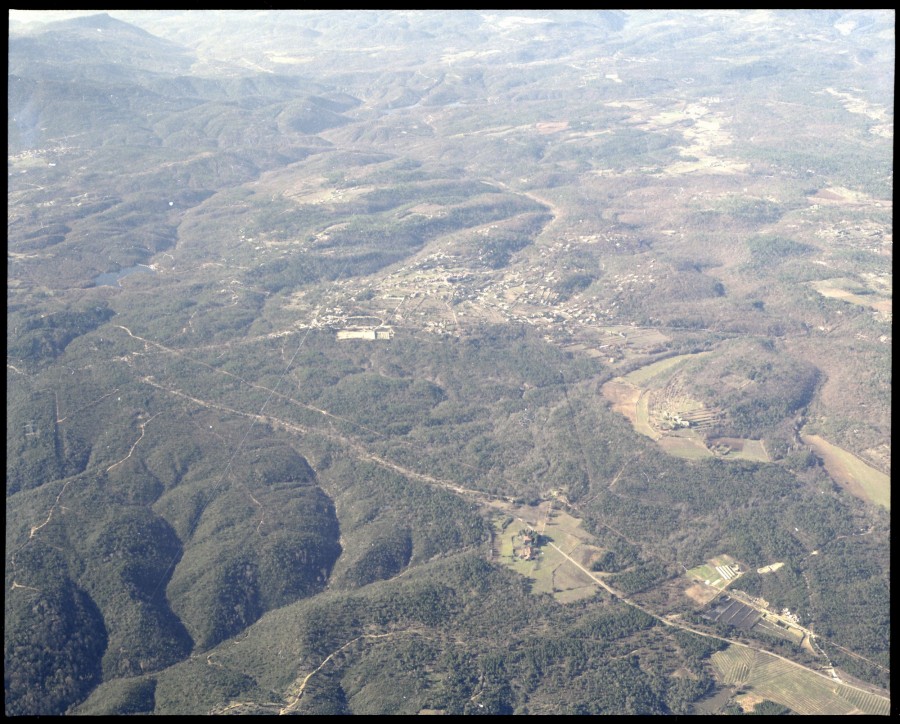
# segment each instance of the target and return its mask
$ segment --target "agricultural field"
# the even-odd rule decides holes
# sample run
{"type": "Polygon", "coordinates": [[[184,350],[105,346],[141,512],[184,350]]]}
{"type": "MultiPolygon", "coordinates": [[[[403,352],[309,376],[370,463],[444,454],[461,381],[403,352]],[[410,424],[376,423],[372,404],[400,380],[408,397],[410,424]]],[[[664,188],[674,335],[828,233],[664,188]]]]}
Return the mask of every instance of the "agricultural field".
{"type": "Polygon", "coordinates": [[[659,441],[664,435],[654,427],[651,421],[651,415],[650,408],[651,398],[648,392],[642,391],[636,403],[634,414],[635,418],[634,425],[636,431],[654,440],[659,441]]]}
{"type": "Polygon", "coordinates": [[[664,451],[672,456],[690,460],[697,460],[717,456],[725,459],[769,462],[770,458],[762,441],[735,437],[708,438],[709,431],[716,425],[721,412],[698,399],[691,391],[690,377],[704,358],[708,358],[711,353],[701,352],[669,357],[638,368],[621,377],[614,378],[602,386],[602,394],[611,404],[611,408],[629,419],[636,431],[657,442],[664,451]],[[687,370],[681,369],[688,364],[693,365],[687,370]]]}
{"type": "Polygon", "coordinates": [[[742,575],[739,564],[730,556],[724,554],[711,558],[703,564],[687,570],[685,574],[688,578],[700,584],[716,594],[725,589],[742,575]]]}
{"type": "Polygon", "coordinates": [[[649,382],[658,376],[676,369],[681,365],[690,359],[700,355],[677,355],[644,366],[625,375],[624,379],[632,384],[645,387],[649,387],[649,382]]]}
{"type": "Polygon", "coordinates": [[[669,454],[681,458],[691,460],[698,460],[708,458],[713,455],[696,433],[688,432],[686,433],[683,432],[661,437],[658,441],[662,449],[669,454]]]}
{"type": "Polygon", "coordinates": [[[708,441],[709,449],[716,454],[731,459],[736,459],[760,462],[771,462],[763,440],[756,440],[724,437],[722,438],[712,438],[708,441]]]}
{"type": "Polygon", "coordinates": [[[803,435],[803,441],[808,444],[822,457],[825,466],[831,476],[853,494],[890,510],[891,488],[890,476],[878,471],[847,451],[817,435],[803,435]]]}
{"type": "Polygon", "coordinates": [[[841,683],[802,669],[767,654],[740,646],[733,645],[724,650],[713,654],[711,660],[717,676],[722,683],[749,691],[755,695],[782,704],[800,715],[834,715],[857,714],[888,715],[890,711],[890,701],[878,695],[861,691],[841,683]]]}
{"type": "Polygon", "coordinates": [[[594,596],[598,584],[569,560],[566,555],[589,570],[593,561],[602,553],[602,549],[591,543],[593,537],[581,528],[581,521],[564,511],[554,510],[546,503],[539,508],[504,506],[506,514],[494,520],[495,552],[497,560],[521,575],[532,580],[532,590],[536,593],[549,593],[562,604],[594,596]],[[531,560],[523,559],[517,552],[522,546],[520,532],[524,527],[535,530],[544,542],[539,547],[539,553],[531,560]]]}
{"type": "Polygon", "coordinates": [[[810,282],[810,286],[824,297],[842,300],[861,306],[870,308],[887,315],[892,314],[892,298],[887,298],[852,279],[842,278],[834,278],[825,280],[810,282]]]}
{"type": "Polygon", "coordinates": [[[728,687],[719,687],[711,696],[694,703],[693,708],[693,712],[700,715],[712,715],[719,714],[725,707],[731,699],[734,694],[735,689],[728,687]]]}
{"type": "Polygon", "coordinates": [[[722,645],[745,640],[799,662],[834,666],[838,676],[889,689],[892,222],[895,13],[881,10],[520,10],[10,11],[8,69],[7,595],[4,660],[7,716],[78,714],[202,715],[211,713],[681,715],[709,693],[709,656],[722,645]],[[822,633],[803,650],[772,616],[760,623],[766,599],[822,633]]]}

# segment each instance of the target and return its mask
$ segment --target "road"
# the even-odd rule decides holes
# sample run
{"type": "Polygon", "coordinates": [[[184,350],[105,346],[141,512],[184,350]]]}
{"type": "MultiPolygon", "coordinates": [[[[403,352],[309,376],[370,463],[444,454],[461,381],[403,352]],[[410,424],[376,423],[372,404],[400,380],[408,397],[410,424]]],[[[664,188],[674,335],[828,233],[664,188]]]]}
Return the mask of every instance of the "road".
{"type": "MultiPolygon", "coordinates": [[[[667,626],[687,631],[697,635],[760,652],[779,659],[797,668],[802,669],[826,680],[833,684],[838,683],[832,677],[780,655],[766,650],[761,647],[701,631],[683,623],[663,617],[651,611],[617,591],[566,553],[555,544],[551,542],[548,544],[567,560],[578,568],[609,593],[615,596],[622,602],[639,610],[658,621],[667,626]]],[[[868,694],[875,694],[872,691],[841,681],[840,685],[868,694]]],[[[887,697],[882,697],[887,701],[891,700],[887,697]]]]}
{"type": "MultiPolygon", "coordinates": [[[[216,403],[199,399],[180,390],[164,387],[148,377],[143,377],[144,382],[165,391],[187,399],[198,405],[248,417],[292,432],[304,434],[316,432],[336,441],[353,450],[358,457],[386,468],[412,479],[451,491],[462,496],[475,499],[482,504],[488,504],[493,500],[509,503],[510,499],[488,495],[482,491],[466,488],[454,482],[439,479],[410,469],[369,452],[365,448],[362,443],[334,431],[312,430],[268,414],[254,414],[241,411],[216,403]]],[[[579,563],[553,543],[549,543],[556,551],[609,593],[624,603],[638,609],[666,626],[683,630],[702,636],[767,654],[835,683],[834,679],[816,670],[754,645],[708,633],[657,614],[625,596],[579,563]]],[[[135,335],[127,327],[118,326],[134,338],[238,379],[242,378],[194,359],[184,353],[135,335]]],[[[256,388],[266,390],[302,407],[313,410],[327,417],[364,427],[326,411],[300,402],[262,386],[245,381],[256,388]]],[[[869,694],[874,692],[842,681],[844,686],[869,694]]]]}

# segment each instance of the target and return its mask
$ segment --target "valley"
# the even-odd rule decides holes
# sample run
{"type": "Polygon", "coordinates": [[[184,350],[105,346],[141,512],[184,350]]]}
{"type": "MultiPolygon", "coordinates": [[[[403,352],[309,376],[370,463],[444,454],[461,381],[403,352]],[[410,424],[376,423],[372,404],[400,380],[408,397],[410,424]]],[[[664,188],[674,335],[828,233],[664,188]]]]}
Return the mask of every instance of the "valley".
{"type": "Polygon", "coordinates": [[[6,715],[407,714],[665,715],[759,713],[888,714],[890,706],[890,557],[893,13],[886,11],[134,11],[10,11],[8,177],[6,715]]]}

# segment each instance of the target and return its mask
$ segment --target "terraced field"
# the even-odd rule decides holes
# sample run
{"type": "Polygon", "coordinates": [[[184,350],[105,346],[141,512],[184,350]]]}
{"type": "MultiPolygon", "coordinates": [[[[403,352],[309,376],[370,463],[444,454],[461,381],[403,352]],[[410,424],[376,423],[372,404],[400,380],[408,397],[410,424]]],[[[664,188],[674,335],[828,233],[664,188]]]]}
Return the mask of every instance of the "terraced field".
{"type": "Polygon", "coordinates": [[[677,374],[677,369],[692,358],[697,358],[708,353],[698,353],[675,356],[653,362],[605,384],[602,390],[604,397],[612,403],[613,409],[629,419],[637,432],[659,442],[665,451],[673,456],[691,459],[705,458],[711,455],[700,437],[681,428],[688,426],[698,429],[708,428],[715,414],[715,410],[709,410],[700,402],[691,398],[684,392],[683,385],[677,374]],[[681,435],[671,435],[670,431],[680,431],[681,435]]]}
{"type": "Polygon", "coordinates": [[[612,403],[612,409],[628,418],[636,431],[658,442],[664,451],[675,457],[694,460],[719,455],[723,457],[761,462],[771,462],[762,441],[742,438],[719,438],[708,445],[703,436],[715,423],[721,412],[692,397],[687,388],[685,377],[689,373],[680,369],[691,359],[698,359],[711,353],[701,352],[675,356],[653,362],[607,382],[602,389],[603,396],[612,403]]]}

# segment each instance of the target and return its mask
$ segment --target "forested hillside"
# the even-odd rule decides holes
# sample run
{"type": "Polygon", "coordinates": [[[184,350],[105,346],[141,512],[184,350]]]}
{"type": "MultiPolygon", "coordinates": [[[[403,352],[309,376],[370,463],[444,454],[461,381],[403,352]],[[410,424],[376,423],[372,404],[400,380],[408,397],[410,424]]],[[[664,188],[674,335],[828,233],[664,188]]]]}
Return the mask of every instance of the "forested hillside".
{"type": "Polygon", "coordinates": [[[890,706],[890,482],[894,13],[886,11],[158,11],[9,13],[5,714],[521,714],[888,713],[890,706]]]}

